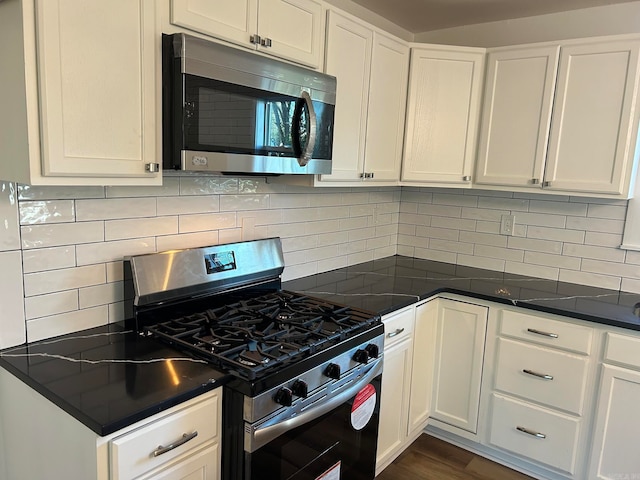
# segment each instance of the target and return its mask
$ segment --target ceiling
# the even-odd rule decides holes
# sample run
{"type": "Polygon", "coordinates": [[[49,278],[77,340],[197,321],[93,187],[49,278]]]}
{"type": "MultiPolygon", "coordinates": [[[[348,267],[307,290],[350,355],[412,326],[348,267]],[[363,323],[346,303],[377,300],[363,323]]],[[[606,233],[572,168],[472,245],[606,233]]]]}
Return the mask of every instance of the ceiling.
{"type": "Polygon", "coordinates": [[[385,18],[403,28],[413,33],[418,33],[445,28],[538,15],[598,6],[629,2],[634,0],[353,0],[353,2],[385,18]]]}

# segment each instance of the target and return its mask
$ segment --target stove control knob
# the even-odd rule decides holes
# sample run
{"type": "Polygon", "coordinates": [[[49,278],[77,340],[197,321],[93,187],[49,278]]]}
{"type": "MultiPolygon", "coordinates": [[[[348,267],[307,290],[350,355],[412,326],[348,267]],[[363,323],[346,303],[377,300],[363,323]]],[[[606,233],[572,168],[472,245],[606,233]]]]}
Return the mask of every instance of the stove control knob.
{"type": "Polygon", "coordinates": [[[340,379],[341,372],[340,365],[334,363],[330,363],[326,368],[325,373],[326,376],[333,379],[340,379]]]}
{"type": "Polygon", "coordinates": [[[366,351],[369,355],[369,357],[374,358],[378,358],[379,356],[379,347],[375,344],[368,344],[365,348],[366,351]]]}
{"type": "Polygon", "coordinates": [[[354,353],[353,360],[359,363],[365,364],[368,362],[369,358],[369,354],[367,350],[363,349],[359,349],[354,353]]]}
{"type": "Polygon", "coordinates": [[[291,389],[284,387],[278,390],[275,395],[274,401],[279,404],[287,407],[292,405],[293,395],[291,389]]]}
{"type": "Polygon", "coordinates": [[[307,383],[301,380],[296,380],[292,386],[291,389],[294,395],[298,396],[299,397],[306,398],[308,395],[308,387],[307,383]]]}

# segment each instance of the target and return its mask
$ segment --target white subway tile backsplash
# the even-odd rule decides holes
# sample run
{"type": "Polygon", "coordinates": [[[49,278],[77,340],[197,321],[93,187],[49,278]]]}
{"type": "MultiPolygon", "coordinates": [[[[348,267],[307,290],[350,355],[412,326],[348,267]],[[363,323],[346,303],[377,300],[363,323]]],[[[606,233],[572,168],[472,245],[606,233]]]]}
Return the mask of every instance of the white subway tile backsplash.
{"type": "Polygon", "coordinates": [[[29,273],[57,269],[73,267],[77,264],[75,254],[76,248],[73,244],[68,246],[54,247],[38,249],[23,250],[22,255],[23,267],[24,273],[29,273]]]}
{"type": "Polygon", "coordinates": [[[529,212],[557,215],[582,216],[586,216],[587,212],[588,204],[584,203],[568,203],[568,196],[566,201],[531,200],[529,206],[529,212]]]}
{"type": "Polygon", "coordinates": [[[624,221],[618,220],[603,219],[599,218],[567,217],[566,229],[582,230],[594,232],[611,233],[615,233],[622,234],[624,227],[624,221]]]}
{"type": "Polygon", "coordinates": [[[562,250],[562,242],[556,241],[527,238],[515,237],[504,237],[508,238],[507,245],[510,248],[535,251],[546,253],[555,253],[560,254],[562,250]]]}
{"type": "Polygon", "coordinates": [[[474,248],[473,254],[477,256],[506,260],[514,262],[523,262],[525,252],[521,250],[490,246],[486,245],[476,244],[474,248]]]}
{"type": "Polygon", "coordinates": [[[492,270],[497,271],[504,271],[505,264],[505,260],[486,258],[488,257],[481,257],[470,255],[458,254],[456,263],[462,265],[492,270]]]}
{"type": "Polygon", "coordinates": [[[235,212],[227,212],[225,213],[202,214],[190,215],[181,215],[179,218],[179,233],[189,233],[230,228],[238,226],[235,212]]]}
{"type": "MultiPolygon", "coordinates": [[[[527,226],[526,235],[529,238],[534,238],[538,239],[577,243],[584,243],[585,233],[586,232],[578,230],[569,230],[558,228],[552,228],[536,226],[527,226]]],[[[517,223],[517,216],[516,221],[517,223]]]]}
{"type": "Polygon", "coordinates": [[[457,218],[442,217],[434,216],[431,221],[431,226],[436,227],[461,230],[476,231],[477,224],[476,220],[457,218]]]}
{"type": "Polygon", "coordinates": [[[434,250],[419,247],[415,247],[413,255],[418,258],[435,261],[453,263],[453,264],[457,263],[457,253],[434,250]]]}
{"type": "Polygon", "coordinates": [[[268,194],[261,195],[220,195],[220,211],[224,212],[248,210],[265,209],[269,208],[269,202],[270,198],[268,194]]]}
{"type": "Polygon", "coordinates": [[[558,280],[562,282],[575,283],[597,287],[618,290],[620,289],[621,281],[621,277],[617,276],[611,276],[585,272],[584,271],[564,270],[560,270],[560,272],[558,280]]]}
{"type": "Polygon", "coordinates": [[[302,208],[311,206],[311,199],[310,195],[306,194],[270,194],[270,208],[302,208]]]}
{"type": "Polygon", "coordinates": [[[525,263],[519,263],[506,261],[505,272],[514,274],[530,276],[553,280],[557,280],[559,275],[559,268],[555,268],[546,266],[536,265],[525,263]]]}
{"type": "Polygon", "coordinates": [[[553,228],[564,228],[566,223],[566,216],[548,214],[516,212],[515,217],[516,224],[525,224],[529,226],[539,226],[553,228]]]}
{"type": "Polygon", "coordinates": [[[486,245],[498,247],[507,247],[507,237],[503,235],[499,235],[475,232],[460,231],[459,240],[462,242],[486,245]]]}
{"type": "Polygon", "coordinates": [[[156,252],[156,248],[155,237],[129,240],[120,240],[107,242],[77,245],[76,248],[76,255],[77,265],[103,264],[106,262],[122,261],[125,256],[156,252]]]}
{"type": "Polygon", "coordinates": [[[105,198],[105,187],[95,186],[87,186],[83,187],[77,186],[73,187],[59,186],[32,186],[19,184],[18,189],[18,196],[19,200],[50,200],[73,199],[90,199],[105,198]]]}
{"type": "Polygon", "coordinates": [[[27,320],[62,313],[78,310],[79,306],[78,299],[78,290],[75,289],[66,291],[49,294],[33,296],[25,298],[25,316],[27,320]]]}
{"type": "Polygon", "coordinates": [[[117,302],[120,302],[124,300],[124,289],[123,282],[116,282],[112,283],[107,283],[79,289],[79,308],[84,309],[100,305],[105,305],[117,302]]]}
{"type": "Polygon", "coordinates": [[[111,323],[119,322],[127,319],[126,318],[124,306],[124,302],[116,302],[108,305],[108,322],[111,323]]]}
{"type": "Polygon", "coordinates": [[[502,215],[511,213],[509,210],[496,210],[479,208],[475,208],[463,207],[461,213],[461,217],[464,218],[480,221],[487,221],[500,222],[502,215]]]}
{"type": "Polygon", "coordinates": [[[163,181],[163,185],[159,186],[146,186],[142,187],[138,186],[106,186],[106,197],[110,198],[127,197],[125,198],[142,197],[157,197],[161,198],[168,197],[174,197],[180,195],[180,179],[177,177],[164,176],[163,181]]]}
{"type": "Polygon", "coordinates": [[[108,308],[106,305],[65,313],[35,319],[26,321],[27,341],[32,342],[81,330],[107,324],[109,320],[108,313],[108,308]]]}
{"type": "Polygon", "coordinates": [[[124,279],[123,261],[116,261],[114,262],[109,262],[105,264],[106,270],[106,282],[111,283],[121,281],[124,279]]]}
{"type": "Polygon", "coordinates": [[[625,251],[616,249],[598,246],[567,243],[563,245],[562,255],[568,256],[593,259],[621,263],[625,262],[625,251]]]}
{"type": "Polygon", "coordinates": [[[434,192],[432,202],[434,204],[457,206],[473,207],[477,207],[478,201],[478,196],[468,196],[456,194],[443,194],[434,192]]]}
{"type": "Polygon", "coordinates": [[[591,232],[587,231],[585,237],[584,244],[618,248],[622,243],[622,234],[620,233],[615,234],[609,233],[591,232]]]}
{"type": "Polygon", "coordinates": [[[450,252],[459,253],[470,255],[474,255],[474,245],[470,243],[465,243],[431,238],[429,241],[429,248],[433,250],[441,250],[450,252]]]}
{"type": "Polygon", "coordinates": [[[625,292],[628,292],[640,294],[640,280],[635,279],[623,278],[622,279],[621,287],[620,289],[625,292]]]}
{"type": "MultiPolygon", "coordinates": [[[[221,194],[234,194],[239,192],[239,187],[240,179],[231,177],[202,176],[198,174],[194,176],[180,176],[180,195],[198,195],[221,194]]],[[[255,185],[252,183],[243,183],[243,193],[255,193],[255,185]]]]}
{"type": "Polygon", "coordinates": [[[625,220],[627,210],[626,205],[610,205],[590,204],[588,207],[588,216],[591,218],[599,218],[619,220],[625,220]]]}
{"type": "Polygon", "coordinates": [[[456,206],[441,205],[427,204],[418,204],[418,214],[424,214],[434,216],[452,217],[456,218],[461,217],[462,207],[456,206]]]}
{"type": "Polygon", "coordinates": [[[81,222],[95,220],[104,220],[133,218],[154,217],[156,214],[156,198],[117,198],[94,200],[76,200],[76,221],[81,222]]]}
{"type": "Polygon", "coordinates": [[[0,252],[0,268],[2,272],[0,279],[0,349],[10,347],[24,343],[26,338],[24,304],[24,295],[22,278],[23,274],[21,253],[18,249],[13,251],[0,252]]]}
{"type": "Polygon", "coordinates": [[[574,257],[555,254],[542,253],[540,252],[526,251],[524,257],[524,262],[530,264],[574,270],[580,270],[581,266],[581,259],[574,257]]]}
{"type": "MultiPolygon", "coordinates": [[[[221,243],[230,243],[221,241],[219,231],[205,231],[203,232],[189,233],[185,234],[161,236],[156,239],[156,243],[157,251],[160,252],[177,249],[183,249],[214,245],[221,243]]],[[[235,231],[233,230],[224,230],[224,232],[235,231]]]]}
{"type": "Polygon", "coordinates": [[[166,217],[156,217],[140,219],[116,220],[105,221],[105,241],[119,240],[155,236],[169,235],[178,233],[178,216],[168,216],[166,217]]]}
{"type": "Polygon", "coordinates": [[[640,265],[615,263],[606,261],[589,259],[583,259],[581,270],[585,272],[599,273],[609,275],[629,278],[640,279],[640,265]]]}
{"type": "Polygon", "coordinates": [[[457,230],[453,229],[449,229],[429,227],[417,226],[416,230],[416,234],[418,237],[437,238],[441,239],[454,241],[458,241],[460,233],[462,233],[457,230]]]}
{"type": "Polygon", "coordinates": [[[0,181],[0,251],[16,250],[20,248],[20,233],[18,221],[18,201],[17,197],[16,184],[11,182],[0,181]]]}
{"type": "Polygon", "coordinates": [[[157,200],[157,215],[161,216],[168,215],[190,214],[219,212],[219,196],[215,195],[193,195],[195,196],[173,197],[159,197],[157,200]]]}
{"type": "Polygon", "coordinates": [[[24,293],[26,297],[51,293],[80,288],[82,287],[100,284],[106,282],[106,268],[103,262],[101,264],[85,266],[42,272],[24,274],[24,293]]]}
{"type": "Polygon", "coordinates": [[[97,222],[90,222],[36,225],[26,226],[21,227],[22,245],[23,249],[39,248],[79,244],[95,242],[99,242],[104,240],[104,222],[99,221],[97,222]]]}
{"type": "Polygon", "coordinates": [[[54,223],[75,222],[75,204],[73,200],[48,200],[46,201],[30,201],[20,202],[19,212],[20,214],[20,224],[24,225],[50,223],[54,223]]]}
{"type": "Polygon", "coordinates": [[[478,197],[478,207],[482,209],[487,209],[508,210],[514,212],[520,211],[524,212],[528,211],[529,205],[529,200],[523,199],[493,197],[492,197],[478,197]]]}

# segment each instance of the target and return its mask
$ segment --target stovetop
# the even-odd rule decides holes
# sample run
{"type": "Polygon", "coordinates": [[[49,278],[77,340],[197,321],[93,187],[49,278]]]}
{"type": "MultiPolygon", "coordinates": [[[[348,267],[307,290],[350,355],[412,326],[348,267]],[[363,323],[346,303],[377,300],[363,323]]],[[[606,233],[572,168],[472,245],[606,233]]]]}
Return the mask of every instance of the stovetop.
{"type": "Polygon", "coordinates": [[[161,339],[193,354],[241,378],[251,381],[282,369],[282,368],[330,349],[361,333],[366,331],[381,323],[380,317],[371,313],[288,291],[280,290],[253,296],[236,294],[213,300],[208,308],[176,317],[175,312],[167,319],[164,314],[153,313],[160,320],[142,327],[145,333],[161,339]]]}

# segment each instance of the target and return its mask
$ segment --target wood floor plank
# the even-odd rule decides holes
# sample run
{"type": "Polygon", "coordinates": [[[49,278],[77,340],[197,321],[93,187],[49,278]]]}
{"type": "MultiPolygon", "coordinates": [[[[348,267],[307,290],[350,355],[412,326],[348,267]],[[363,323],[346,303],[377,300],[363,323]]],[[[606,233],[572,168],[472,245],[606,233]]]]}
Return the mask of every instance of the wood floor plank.
{"type": "Polygon", "coordinates": [[[375,479],[378,480],[530,480],[532,478],[431,436],[423,434],[375,479]]]}

